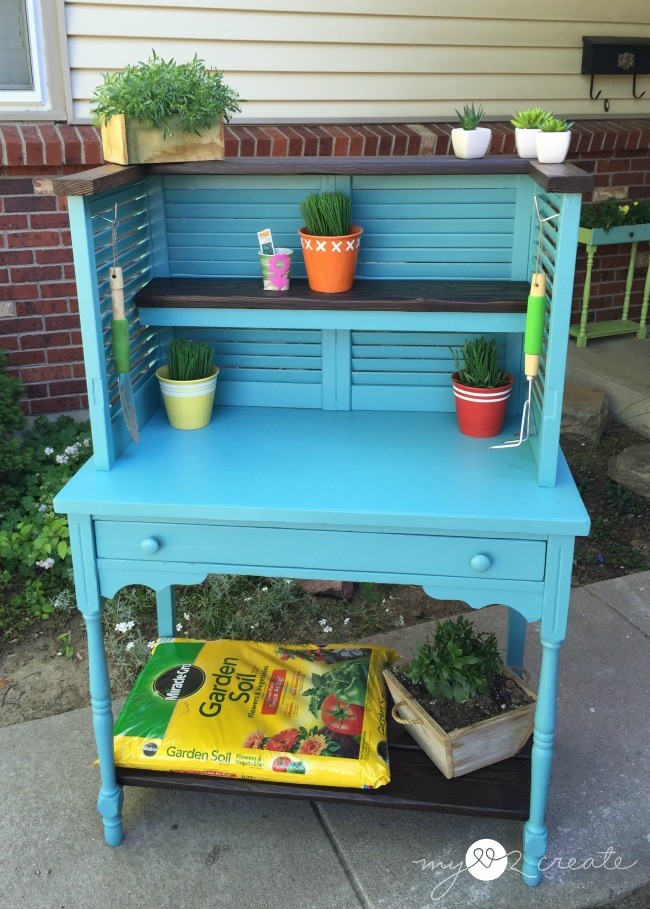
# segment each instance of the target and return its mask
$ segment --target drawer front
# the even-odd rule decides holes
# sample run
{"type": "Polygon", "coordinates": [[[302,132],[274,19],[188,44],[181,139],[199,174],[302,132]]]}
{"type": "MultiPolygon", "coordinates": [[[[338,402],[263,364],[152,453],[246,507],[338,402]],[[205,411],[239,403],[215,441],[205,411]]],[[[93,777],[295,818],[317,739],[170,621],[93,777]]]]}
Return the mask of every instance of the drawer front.
{"type": "Polygon", "coordinates": [[[95,524],[97,555],[100,559],[130,560],[154,564],[159,562],[214,565],[225,571],[230,566],[287,568],[287,572],[303,569],[320,570],[344,577],[347,572],[369,572],[437,575],[455,577],[540,581],[544,576],[546,544],[540,541],[387,533],[236,526],[139,523],[97,520],[95,524]]]}

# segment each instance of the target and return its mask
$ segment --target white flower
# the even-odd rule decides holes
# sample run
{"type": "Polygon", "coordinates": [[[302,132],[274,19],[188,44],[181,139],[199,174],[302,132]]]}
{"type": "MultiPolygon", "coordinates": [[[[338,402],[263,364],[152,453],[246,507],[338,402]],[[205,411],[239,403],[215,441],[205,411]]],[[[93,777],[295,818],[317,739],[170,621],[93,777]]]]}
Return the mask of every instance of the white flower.
{"type": "Polygon", "coordinates": [[[321,619],[320,621],[319,619],[319,624],[321,627],[321,628],[325,626],[327,624],[327,620],[323,619],[321,619]]]}
{"type": "Polygon", "coordinates": [[[328,625],[324,625],[322,629],[324,633],[326,633],[327,634],[332,632],[333,630],[332,626],[328,625]]]}
{"type": "Polygon", "coordinates": [[[56,463],[60,464],[64,464],[68,462],[68,458],[67,455],[57,455],[55,459],[56,463]]]}
{"type": "Polygon", "coordinates": [[[348,617],[346,617],[343,622],[344,626],[347,626],[350,622],[350,618],[348,617]]]}
{"type": "Polygon", "coordinates": [[[38,509],[39,512],[45,512],[47,509],[47,505],[45,504],[41,504],[38,509]]]}
{"type": "Polygon", "coordinates": [[[149,641],[147,644],[147,648],[151,651],[154,647],[156,643],[155,641],[149,641]]]}
{"type": "Polygon", "coordinates": [[[85,447],[89,447],[91,443],[89,438],[84,438],[83,441],[83,446],[85,447]]]}
{"type": "Polygon", "coordinates": [[[125,651],[130,651],[134,648],[135,644],[135,642],[134,642],[130,641],[132,642],[127,643],[125,649],[127,650],[125,651]]]}
{"type": "Polygon", "coordinates": [[[253,624],[250,626],[252,631],[259,627],[259,622],[254,624],[253,624]]]}
{"type": "Polygon", "coordinates": [[[190,615],[186,613],[184,613],[183,616],[185,621],[188,622],[190,621],[190,615]]]}
{"type": "Polygon", "coordinates": [[[126,621],[120,622],[115,625],[115,630],[121,633],[125,633],[132,629],[135,625],[135,621],[131,620],[132,621],[126,621]]]}
{"type": "Polygon", "coordinates": [[[244,602],[250,602],[252,598],[253,597],[246,597],[245,599],[244,597],[244,602]]]}
{"type": "Polygon", "coordinates": [[[177,623],[176,626],[176,630],[177,632],[181,632],[182,630],[182,623],[177,623]]]}
{"type": "Polygon", "coordinates": [[[404,626],[404,624],[405,624],[403,615],[400,615],[396,621],[396,624],[399,626],[404,626]]]}
{"type": "Polygon", "coordinates": [[[268,586],[263,586],[261,589],[262,592],[268,592],[268,586]]]}
{"type": "Polygon", "coordinates": [[[292,579],[284,578],[286,584],[291,585],[292,581],[292,579]]]}
{"type": "Polygon", "coordinates": [[[36,565],[47,570],[53,567],[55,563],[53,558],[46,558],[48,559],[36,561],[36,565]]]}
{"type": "Polygon", "coordinates": [[[54,450],[53,448],[48,446],[44,449],[44,453],[49,456],[50,454],[51,456],[54,452],[54,450]]]}
{"type": "Polygon", "coordinates": [[[65,454],[70,455],[76,455],[78,452],[79,448],[79,444],[75,443],[74,445],[66,447],[65,450],[65,454]]]}

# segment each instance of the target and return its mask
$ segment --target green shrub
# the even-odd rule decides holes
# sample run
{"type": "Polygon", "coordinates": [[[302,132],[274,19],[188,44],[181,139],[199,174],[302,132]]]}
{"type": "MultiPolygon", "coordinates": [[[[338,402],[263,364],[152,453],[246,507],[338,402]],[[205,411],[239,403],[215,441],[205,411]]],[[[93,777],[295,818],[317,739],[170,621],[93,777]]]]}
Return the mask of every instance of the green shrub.
{"type": "Polygon", "coordinates": [[[10,509],[15,507],[20,503],[25,472],[29,469],[30,459],[19,435],[25,424],[25,417],[20,407],[23,391],[20,381],[6,372],[6,353],[0,348],[0,517],[10,509]]]}

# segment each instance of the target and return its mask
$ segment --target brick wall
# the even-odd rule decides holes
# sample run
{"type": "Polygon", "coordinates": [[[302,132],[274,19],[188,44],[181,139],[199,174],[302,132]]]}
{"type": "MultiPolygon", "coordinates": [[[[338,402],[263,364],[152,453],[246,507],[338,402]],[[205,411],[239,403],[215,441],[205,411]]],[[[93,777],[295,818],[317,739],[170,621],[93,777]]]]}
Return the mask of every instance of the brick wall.
{"type": "MultiPolygon", "coordinates": [[[[75,172],[101,163],[101,147],[96,129],[86,127],[0,123],[0,346],[8,351],[10,367],[20,376],[27,389],[26,410],[30,415],[75,411],[86,407],[85,386],[72,261],[65,200],[48,194],[48,180],[58,174],[75,172]]],[[[226,136],[226,156],[451,155],[450,124],[228,126],[226,136]]],[[[582,121],[576,125],[569,159],[595,175],[595,199],[613,195],[637,198],[650,197],[650,120],[582,121]]],[[[628,248],[613,246],[597,258],[592,277],[591,319],[617,318],[628,265],[628,248]]],[[[493,135],[491,154],[514,154],[514,132],[506,123],[492,123],[493,135]]],[[[630,318],[638,318],[648,252],[638,254],[630,318]]],[[[584,277],[584,251],[580,248],[578,255],[573,321],[578,317],[584,277]]]]}

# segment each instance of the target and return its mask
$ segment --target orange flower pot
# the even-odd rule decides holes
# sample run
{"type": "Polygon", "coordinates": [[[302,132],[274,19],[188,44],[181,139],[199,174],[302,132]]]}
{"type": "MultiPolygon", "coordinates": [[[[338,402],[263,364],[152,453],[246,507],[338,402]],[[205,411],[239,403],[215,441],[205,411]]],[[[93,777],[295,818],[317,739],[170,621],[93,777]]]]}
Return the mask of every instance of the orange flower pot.
{"type": "Polygon", "coordinates": [[[352,224],[350,234],[345,236],[325,237],[310,235],[302,227],[298,232],[300,237],[309,285],[312,290],[323,293],[338,293],[350,290],[353,284],[360,239],[364,229],[352,224]]]}

